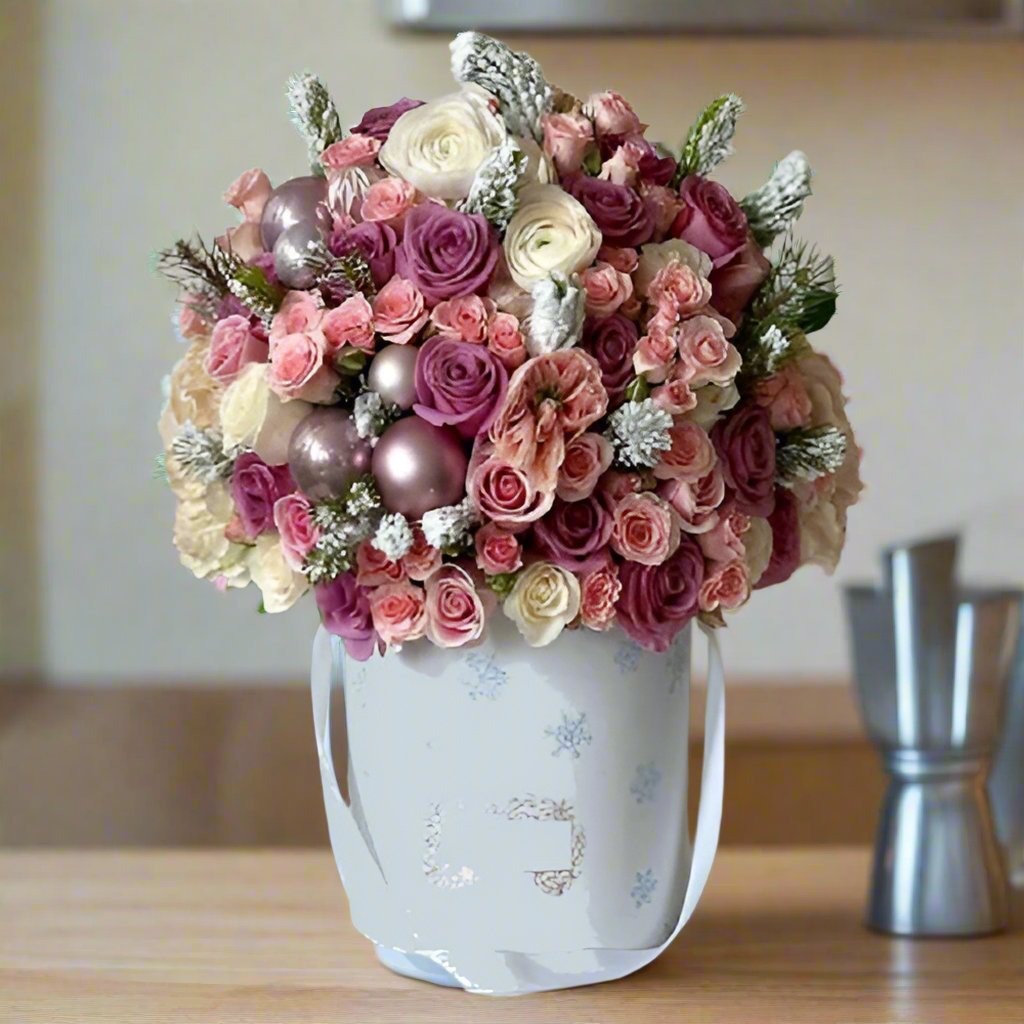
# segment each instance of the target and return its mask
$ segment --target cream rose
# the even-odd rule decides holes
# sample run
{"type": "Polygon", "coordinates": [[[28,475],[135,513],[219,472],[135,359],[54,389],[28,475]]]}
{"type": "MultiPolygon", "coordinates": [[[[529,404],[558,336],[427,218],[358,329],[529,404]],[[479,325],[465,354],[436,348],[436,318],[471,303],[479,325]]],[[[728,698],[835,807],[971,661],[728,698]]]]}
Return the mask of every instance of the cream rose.
{"type": "Polygon", "coordinates": [[[662,242],[643,245],[633,280],[635,293],[640,296],[647,296],[654,280],[665,267],[674,262],[680,263],[688,267],[701,277],[707,278],[712,268],[712,261],[706,254],[689,243],[681,239],[670,239],[662,242]]]}
{"type": "Polygon", "coordinates": [[[180,555],[181,563],[198,578],[212,580],[222,578],[226,586],[245,586],[250,579],[246,562],[247,546],[230,543],[225,533],[235,511],[228,488],[224,483],[218,482],[213,484],[202,493],[180,500],[176,510],[173,539],[180,555]]]}
{"type": "Polygon", "coordinates": [[[515,623],[519,631],[530,646],[541,647],[551,643],[579,613],[581,600],[580,585],[575,576],[567,570],[546,562],[536,562],[519,574],[503,606],[504,613],[515,623]]]}
{"type": "Polygon", "coordinates": [[[206,429],[216,425],[218,408],[223,392],[222,386],[210,376],[205,367],[209,344],[208,338],[195,339],[171,371],[166,405],[161,424],[161,431],[166,444],[187,421],[200,429],[206,429]]]}
{"type": "Polygon", "coordinates": [[[288,444],[295,427],[312,410],[312,406],[299,400],[283,401],[271,391],[267,377],[267,364],[249,364],[226,390],[221,401],[220,418],[224,444],[226,448],[242,447],[251,449],[269,465],[280,465],[287,461],[288,444]]]}
{"type": "Polygon", "coordinates": [[[269,613],[277,613],[289,609],[309,587],[308,579],[289,565],[277,533],[265,533],[258,537],[254,548],[250,549],[249,566],[252,579],[262,592],[264,610],[269,613]]]}
{"type": "Polygon", "coordinates": [[[520,287],[530,290],[535,283],[556,273],[568,276],[581,271],[592,263],[601,244],[602,236],[587,210],[572,196],[557,185],[536,184],[525,187],[519,192],[520,206],[508,225],[504,241],[504,251],[510,274],[520,287]]]}
{"type": "Polygon", "coordinates": [[[397,119],[379,153],[380,163],[391,173],[409,182],[426,196],[449,200],[462,198],[468,195],[476,172],[487,157],[507,137],[504,123],[491,107],[496,104],[492,96],[478,86],[467,84],[458,92],[408,110],[397,119]]]}

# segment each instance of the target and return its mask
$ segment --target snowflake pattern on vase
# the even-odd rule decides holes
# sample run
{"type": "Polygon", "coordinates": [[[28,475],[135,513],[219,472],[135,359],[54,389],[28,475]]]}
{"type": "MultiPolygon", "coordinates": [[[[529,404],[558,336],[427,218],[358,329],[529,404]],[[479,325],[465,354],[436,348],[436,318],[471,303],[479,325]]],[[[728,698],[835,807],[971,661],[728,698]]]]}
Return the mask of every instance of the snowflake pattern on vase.
{"type": "Polygon", "coordinates": [[[577,759],[581,756],[581,748],[591,743],[593,738],[586,720],[586,713],[580,713],[575,719],[563,711],[561,723],[556,726],[549,726],[545,731],[545,735],[549,736],[555,740],[556,746],[552,752],[552,756],[558,756],[563,750],[568,752],[572,758],[577,759]]]}
{"type": "Polygon", "coordinates": [[[508,673],[498,665],[493,654],[475,652],[466,655],[464,662],[472,672],[472,676],[462,679],[471,699],[485,698],[493,701],[497,699],[508,680],[508,673]]]}
{"type": "Polygon", "coordinates": [[[640,646],[634,641],[627,639],[620,644],[614,659],[615,663],[622,674],[636,672],[642,652],[640,646]]]}
{"type": "Polygon", "coordinates": [[[662,774],[652,761],[637,766],[633,780],[630,786],[630,792],[637,804],[643,804],[653,802],[657,787],[661,780],[662,774]]]}
{"type": "Polygon", "coordinates": [[[651,902],[653,893],[657,885],[657,880],[654,876],[652,869],[648,867],[645,871],[636,873],[636,880],[631,890],[630,895],[637,909],[651,902]]]}
{"type": "Polygon", "coordinates": [[[690,649],[688,641],[688,632],[677,637],[670,649],[668,657],[669,681],[669,693],[674,694],[681,680],[688,677],[690,665],[690,649]]]}

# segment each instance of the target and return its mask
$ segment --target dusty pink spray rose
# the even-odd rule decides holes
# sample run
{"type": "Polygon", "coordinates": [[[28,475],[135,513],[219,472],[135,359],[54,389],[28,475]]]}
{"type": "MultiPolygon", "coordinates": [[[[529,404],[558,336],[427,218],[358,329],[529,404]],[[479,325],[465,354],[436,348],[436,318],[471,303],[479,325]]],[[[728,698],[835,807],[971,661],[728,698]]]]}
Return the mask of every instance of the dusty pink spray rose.
{"type": "Polygon", "coordinates": [[[805,383],[798,367],[791,364],[782,367],[778,372],[759,381],[755,388],[753,398],[757,404],[767,409],[773,429],[779,431],[785,431],[808,425],[812,410],[812,405],[805,383]]]}
{"type": "Polygon", "coordinates": [[[562,500],[572,502],[589,497],[594,491],[601,474],[605,472],[611,464],[614,454],[611,444],[601,434],[585,432],[572,440],[567,444],[563,461],[558,471],[556,494],[562,500]]]}
{"type": "Polygon", "coordinates": [[[522,546],[515,535],[502,529],[492,522],[485,525],[476,532],[474,539],[477,567],[489,575],[495,575],[514,572],[522,566],[522,546]]]}
{"type": "Polygon", "coordinates": [[[304,495],[296,491],[277,499],[273,507],[273,522],[280,536],[280,541],[286,562],[295,570],[300,570],[307,556],[319,539],[320,531],[311,518],[311,503],[304,495]]]}
{"type": "Polygon", "coordinates": [[[699,594],[700,611],[709,613],[719,610],[736,610],[750,598],[751,589],[748,570],[741,558],[726,563],[715,565],[702,583],[699,594]]]}
{"type": "Polygon", "coordinates": [[[393,344],[405,344],[412,340],[427,322],[429,316],[423,296],[413,283],[400,277],[394,277],[373,299],[374,328],[393,344]]]}
{"type": "Polygon", "coordinates": [[[711,530],[698,535],[698,541],[706,558],[713,562],[728,562],[738,558],[743,558],[745,551],[743,536],[750,527],[751,518],[731,505],[721,509],[717,523],[711,530]]]}
{"type": "Polygon", "coordinates": [[[593,126],[590,119],[581,114],[567,113],[544,114],[542,121],[544,151],[552,160],[560,176],[564,176],[580,171],[587,149],[593,141],[593,126]]]}
{"type": "Polygon", "coordinates": [[[678,516],[668,502],[651,491],[635,494],[627,494],[616,503],[613,512],[613,528],[611,534],[611,546],[623,559],[648,565],[659,565],[672,555],[680,543],[681,534],[678,516]]]}
{"type": "Polygon", "coordinates": [[[397,221],[416,203],[417,195],[415,187],[401,178],[387,177],[374,182],[369,188],[363,198],[359,214],[364,222],[379,221],[397,221]]]}
{"type": "Polygon", "coordinates": [[[693,534],[699,534],[713,529],[719,520],[719,507],[725,499],[725,481],[717,463],[710,473],[696,482],[675,479],[664,482],[658,488],[658,493],[670,503],[679,515],[682,531],[693,534]]]}
{"type": "Polygon", "coordinates": [[[616,312],[622,304],[632,297],[633,291],[632,280],[629,275],[618,270],[610,264],[599,262],[581,273],[581,282],[586,295],[586,312],[589,317],[606,317],[616,312]]]}
{"type": "Polygon", "coordinates": [[[422,582],[442,564],[442,555],[440,551],[428,543],[421,527],[413,526],[413,545],[400,562],[401,567],[411,580],[422,582]]]}
{"type": "Polygon", "coordinates": [[[487,347],[502,363],[510,374],[527,360],[525,343],[518,319],[512,314],[505,312],[498,312],[493,316],[488,325],[487,347]]]}
{"type": "Polygon", "coordinates": [[[321,330],[325,340],[326,353],[333,358],[345,347],[351,347],[371,354],[375,347],[375,336],[372,306],[360,292],[347,298],[338,306],[333,309],[326,311],[321,322],[321,330]]]}
{"type": "Polygon", "coordinates": [[[489,323],[496,310],[496,305],[493,300],[476,295],[459,296],[439,303],[431,312],[430,319],[439,332],[459,338],[464,341],[483,345],[487,340],[489,323]]]}
{"type": "Polygon", "coordinates": [[[482,636],[485,625],[485,609],[470,577],[464,570],[449,564],[437,570],[425,581],[427,620],[427,635],[432,642],[441,647],[452,648],[475,643],[482,636]]]}
{"type": "Polygon", "coordinates": [[[695,482],[708,474],[715,465],[717,458],[714,447],[707,433],[697,424],[685,420],[668,429],[672,444],[671,448],[661,453],[660,461],[654,466],[653,473],[657,479],[681,479],[695,482]]]}
{"type": "Polygon", "coordinates": [[[358,546],[356,558],[357,568],[356,579],[360,586],[374,587],[387,583],[400,582],[405,575],[401,564],[390,559],[367,539],[358,546]]]}
{"type": "Polygon", "coordinates": [[[452,425],[464,438],[472,438],[488,429],[505,396],[508,385],[508,375],[502,364],[486,347],[439,335],[427,341],[419,350],[416,362],[415,379],[418,402],[413,407],[416,414],[434,425],[452,425]]]}
{"type": "Polygon", "coordinates": [[[593,120],[595,130],[599,136],[612,135],[623,135],[642,132],[646,127],[640,120],[627,100],[618,93],[613,91],[597,92],[588,97],[583,106],[584,113],[593,120]]]}
{"type": "Polygon", "coordinates": [[[341,637],[348,655],[358,661],[366,661],[372,656],[377,643],[377,636],[373,626],[369,600],[365,589],[358,585],[354,575],[348,571],[327,583],[318,584],[315,588],[315,596],[324,626],[329,632],[341,637]]]}
{"type": "Polygon", "coordinates": [[[422,637],[426,631],[427,619],[425,593],[423,588],[404,581],[381,585],[370,592],[369,601],[373,625],[380,639],[389,646],[398,646],[422,637]]]}
{"type": "Polygon", "coordinates": [[[714,425],[711,436],[719,455],[720,464],[725,481],[734,494],[737,509],[749,515],[769,517],[775,504],[774,482],[776,465],[776,443],[767,412],[754,404],[745,404],[714,425]]]}
{"type": "Polygon", "coordinates": [[[342,171],[352,168],[372,165],[375,161],[381,144],[379,140],[372,136],[359,133],[353,133],[327,147],[320,156],[322,166],[333,171],[342,171]]]}
{"type": "Polygon", "coordinates": [[[595,631],[606,631],[615,624],[615,605],[619,598],[622,589],[617,566],[609,563],[585,575],[581,581],[581,620],[584,626],[595,631]]]}
{"type": "Polygon", "coordinates": [[[268,177],[260,168],[252,168],[242,174],[228,187],[223,196],[225,202],[239,210],[246,222],[258,223],[272,190],[272,186],[268,177]]]}
{"type": "Polygon", "coordinates": [[[253,538],[274,527],[274,505],[279,498],[294,491],[296,487],[287,465],[269,466],[253,452],[245,452],[236,459],[232,473],[231,486],[232,499],[247,536],[253,538]]]}
{"type": "Polygon", "coordinates": [[[280,338],[272,343],[270,351],[270,369],[268,379],[271,389],[283,399],[298,399],[315,403],[330,403],[340,379],[337,373],[324,363],[324,352],[322,335],[295,333],[280,338]]]}

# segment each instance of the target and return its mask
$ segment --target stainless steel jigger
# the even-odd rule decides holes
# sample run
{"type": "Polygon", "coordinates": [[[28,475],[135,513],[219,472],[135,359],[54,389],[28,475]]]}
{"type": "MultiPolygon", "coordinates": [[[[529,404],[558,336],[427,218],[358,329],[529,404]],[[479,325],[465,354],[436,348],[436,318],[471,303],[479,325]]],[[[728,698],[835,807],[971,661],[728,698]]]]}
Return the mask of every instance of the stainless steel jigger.
{"type": "Polygon", "coordinates": [[[1003,856],[997,843],[985,785],[1020,622],[1021,593],[1008,591],[958,590],[954,581],[957,538],[942,539],[892,549],[885,554],[886,584],[881,588],[849,587],[846,594],[859,701],[869,736],[880,747],[890,780],[878,829],[867,917],[869,927],[892,934],[922,936],[965,936],[991,933],[1005,928],[1009,909],[1003,856]]]}

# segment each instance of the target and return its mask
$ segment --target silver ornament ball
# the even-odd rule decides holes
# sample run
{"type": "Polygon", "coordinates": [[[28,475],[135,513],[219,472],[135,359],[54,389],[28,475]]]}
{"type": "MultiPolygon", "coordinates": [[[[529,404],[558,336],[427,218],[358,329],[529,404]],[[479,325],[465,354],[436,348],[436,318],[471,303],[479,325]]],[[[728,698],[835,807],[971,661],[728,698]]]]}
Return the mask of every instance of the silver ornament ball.
{"type": "Polygon", "coordinates": [[[275,273],[280,282],[288,289],[309,289],[316,283],[317,275],[310,263],[310,256],[314,247],[322,241],[322,233],[315,222],[303,221],[284,230],[278,237],[273,249],[275,273]]]}
{"type": "Polygon", "coordinates": [[[385,401],[396,405],[403,410],[409,410],[416,400],[415,372],[418,349],[410,345],[389,344],[376,353],[370,363],[367,379],[368,387],[379,394],[385,401]]]}
{"type": "Polygon", "coordinates": [[[293,432],[289,445],[288,464],[296,484],[310,500],[319,501],[344,495],[354,481],[370,472],[372,451],[369,442],[358,435],[354,421],[349,412],[338,407],[321,406],[315,409],[300,422],[293,432]]]}
{"type": "Polygon", "coordinates": [[[458,434],[449,427],[435,426],[414,415],[399,420],[386,429],[373,450],[372,470],[383,504],[391,512],[398,512],[413,520],[420,519],[426,511],[457,503],[464,495],[468,461],[458,434]]]}
{"type": "Polygon", "coordinates": [[[314,176],[303,176],[286,181],[272,191],[263,209],[260,226],[262,242],[265,250],[272,251],[282,232],[299,223],[319,224],[324,231],[330,230],[330,217],[326,208],[327,184],[325,179],[314,176]]]}

